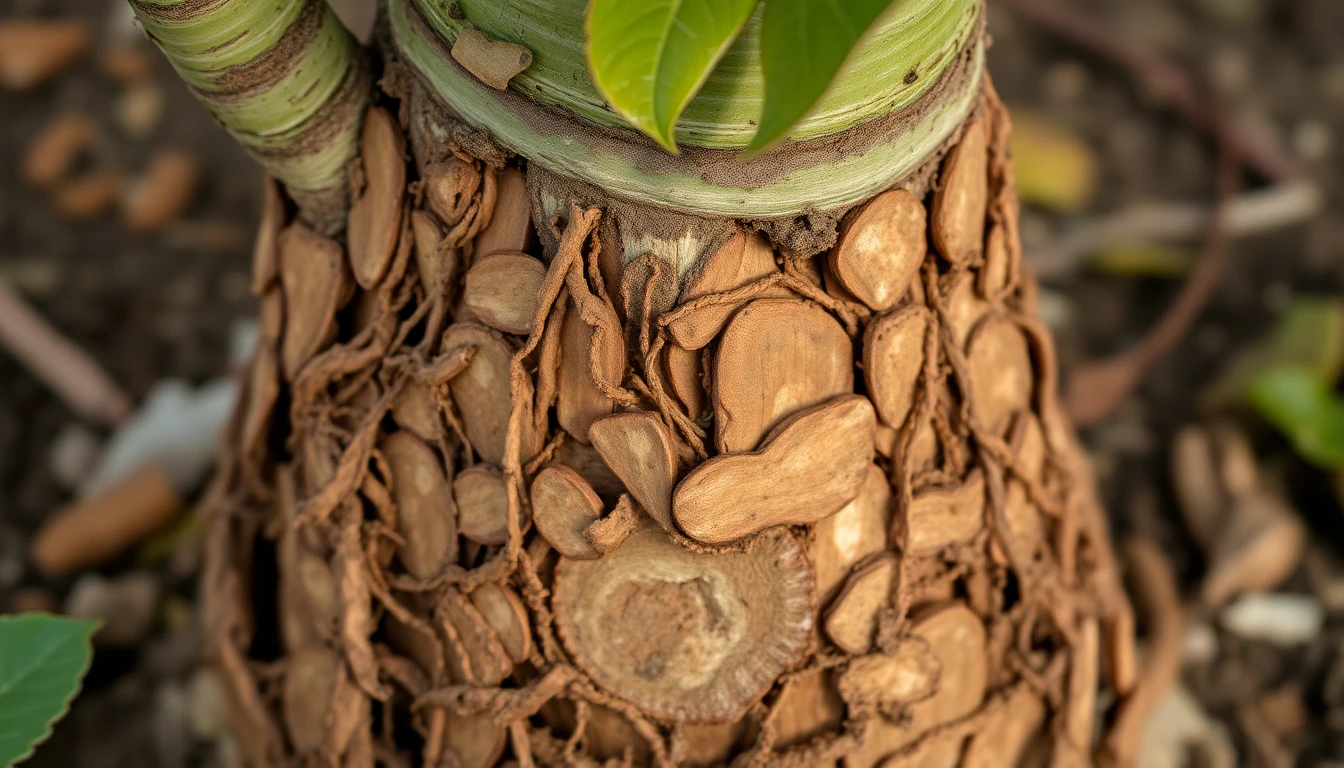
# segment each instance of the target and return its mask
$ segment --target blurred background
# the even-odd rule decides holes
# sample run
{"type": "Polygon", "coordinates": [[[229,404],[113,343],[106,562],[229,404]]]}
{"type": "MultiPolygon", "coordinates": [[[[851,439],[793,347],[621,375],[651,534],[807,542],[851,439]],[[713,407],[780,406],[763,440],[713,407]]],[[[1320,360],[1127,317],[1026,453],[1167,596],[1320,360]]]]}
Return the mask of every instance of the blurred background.
{"type": "MultiPolygon", "coordinates": [[[[1344,402],[1335,391],[1344,358],[1344,146],[1344,1],[1328,0],[990,0],[991,70],[1018,128],[1015,147],[1026,253],[1042,283],[1042,314],[1058,336],[1067,403],[1082,423],[1118,543],[1125,553],[1156,545],[1134,585],[1148,658],[1162,657],[1177,678],[1162,693],[1142,741],[1140,766],[1344,766],[1344,402]]],[[[52,610],[105,620],[83,695],[30,765],[98,768],[236,765],[215,680],[199,663],[195,617],[200,525],[194,513],[233,394],[231,378],[255,334],[249,255],[261,201],[261,173],[210,119],[136,27],[124,0],[0,0],[0,611],[52,610]],[[42,529],[50,514],[73,503],[89,505],[110,522],[139,531],[129,552],[107,553],[42,529]],[[156,475],[135,471],[151,459],[168,467],[156,475]]],[[[369,29],[374,0],[333,1],[354,28],[369,29]]]]}

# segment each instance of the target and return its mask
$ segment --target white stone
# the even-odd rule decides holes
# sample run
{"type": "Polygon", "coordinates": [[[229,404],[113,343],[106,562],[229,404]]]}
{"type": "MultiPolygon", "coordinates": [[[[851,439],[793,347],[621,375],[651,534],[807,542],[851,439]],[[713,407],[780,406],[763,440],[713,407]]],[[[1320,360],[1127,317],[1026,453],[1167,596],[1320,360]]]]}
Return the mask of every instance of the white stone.
{"type": "Polygon", "coordinates": [[[1220,622],[1226,630],[1247,639],[1261,640],[1280,645],[1295,645],[1308,642],[1320,634],[1324,620],[1324,609],[1314,596],[1280,593],[1245,595],[1224,608],[1220,615],[1220,622]]]}

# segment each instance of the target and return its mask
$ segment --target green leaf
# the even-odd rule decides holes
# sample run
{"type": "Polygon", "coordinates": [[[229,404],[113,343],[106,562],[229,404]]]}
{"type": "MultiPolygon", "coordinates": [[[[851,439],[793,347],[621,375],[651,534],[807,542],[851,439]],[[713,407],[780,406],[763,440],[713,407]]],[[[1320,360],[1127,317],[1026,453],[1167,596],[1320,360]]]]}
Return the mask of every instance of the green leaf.
{"type": "Polygon", "coordinates": [[[1297,367],[1310,369],[1324,383],[1333,384],[1344,370],[1344,302],[1331,298],[1308,297],[1294,300],[1270,333],[1236,354],[1204,396],[1204,404],[1209,407],[1223,407],[1243,403],[1248,387],[1262,373],[1276,368],[1297,367]]]}
{"type": "Polygon", "coordinates": [[[1249,401],[1263,417],[1283,433],[1293,444],[1296,451],[1306,459],[1324,469],[1333,470],[1344,467],[1344,402],[1327,382],[1310,369],[1301,367],[1284,367],[1267,371],[1256,378],[1249,390],[1249,401]]]}
{"type": "Polygon", "coordinates": [[[757,132],[747,151],[759,151],[781,139],[823,96],[853,49],[893,0],[765,0],[760,47],[765,91],[763,111],[757,132]]]}
{"type": "Polygon", "coordinates": [[[65,713],[91,663],[90,639],[98,624],[44,614],[26,614],[16,616],[0,616],[0,766],[9,766],[30,756],[35,746],[50,736],[53,723],[65,713]]]}
{"type": "Polygon", "coordinates": [[[591,0],[587,18],[587,54],[594,82],[615,111],[671,152],[677,152],[674,133],[676,121],[740,31],[755,7],[758,0],[591,0]]]}

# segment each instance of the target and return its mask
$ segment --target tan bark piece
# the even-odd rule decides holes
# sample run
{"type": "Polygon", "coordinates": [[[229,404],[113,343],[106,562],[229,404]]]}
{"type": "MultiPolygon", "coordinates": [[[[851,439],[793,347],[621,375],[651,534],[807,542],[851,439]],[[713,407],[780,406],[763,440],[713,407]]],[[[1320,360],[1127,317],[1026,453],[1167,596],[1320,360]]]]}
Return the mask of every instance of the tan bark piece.
{"type": "Polygon", "coordinates": [[[1015,322],[998,315],[989,315],[980,321],[971,335],[967,352],[971,397],[976,416],[982,426],[998,436],[1006,433],[1013,414],[1031,407],[1034,394],[1035,374],[1026,338],[1015,322]]]}
{"type": "Polygon", "coordinates": [[[735,749],[740,749],[750,742],[753,723],[750,718],[744,718],[736,722],[730,723],[689,724],[682,725],[682,735],[686,741],[686,748],[682,762],[686,768],[714,768],[731,763],[735,749]]]}
{"type": "Polygon", "coordinates": [[[599,310],[603,315],[603,331],[600,336],[582,318],[572,303],[563,321],[558,386],[557,417],[562,427],[579,442],[588,443],[588,432],[594,422],[612,413],[616,404],[602,392],[594,381],[593,366],[610,384],[619,385],[624,377],[626,358],[620,323],[614,312],[601,304],[599,310]]]}
{"type": "Polygon", "coordinates": [[[357,283],[365,289],[373,288],[381,281],[391,263],[401,229],[402,219],[401,211],[406,186],[405,141],[392,115],[382,108],[374,107],[367,110],[361,136],[360,148],[365,185],[353,201],[348,220],[348,239],[351,266],[357,283]]]}
{"type": "Polygon", "coordinates": [[[640,516],[637,506],[629,494],[623,494],[614,508],[608,515],[588,525],[584,532],[585,538],[604,556],[619,547],[633,532],[638,523],[640,516]]]}
{"type": "Polygon", "coordinates": [[[443,437],[444,432],[439,406],[429,386],[415,379],[409,379],[393,400],[391,410],[393,420],[402,428],[408,430],[427,443],[433,444],[443,437]]]}
{"type": "MultiPolygon", "coordinates": [[[[704,259],[683,290],[680,303],[685,304],[697,298],[738,288],[778,272],[773,253],[768,244],[758,233],[739,230],[725,243],[704,259]]],[[[688,350],[697,350],[707,345],[719,332],[744,302],[730,302],[701,308],[683,315],[667,327],[678,345],[688,350]]],[[[763,295],[788,296],[788,292],[778,288],[763,295]]]]}
{"type": "Polygon", "coordinates": [[[471,592],[470,599],[472,604],[494,631],[501,645],[512,661],[521,662],[528,658],[533,648],[531,627],[528,612],[520,597],[512,589],[493,582],[486,582],[471,592]]]}
{"type": "MultiPolygon", "coordinates": [[[[461,347],[471,346],[476,348],[466,368],[450,380],[449,387],[470,444],[484,461],[499,466],[504,465],[506,436],[512,404],[506,394],[510,392],[510,363],[515,350],[501,335],[483,325],[459,322],[450,326],[443,336],[442,353],[447,354],[461,347]]],[[[524,460],[532,454],[531,447],[536,441],[535,435],[530,437],[531,405],[530,401],[524,404],[524,460]]]]}
{"type": "Polygon", "coordinates": [[[1085,619],[1078,629],[1075,644],[1071,650],[1065,716],[1064,720],[1065,734],[1075,747],[1085,751],[1092,743],[1093,729],[1096,712],[1100,665],[1100,628],[1096,619],[1085,619]]]}
{"type": "MultiPolygon", "coordinates": [[[[1031,499],[1027,486],[1020,478],[1010,475],[1007,479],[1004,510],[1009,533],[1026,552],[1033,553],[1043,540],[1044,524],[1039,511],[1031,499]]],[[[1046,456],[1045,437],[1038,418],[1031,411],[1023,411],[1014,418],[1009,443],[1019,469],[1035,482],[1040,484],[1046,456]]]]}
{"type": "Polygon", "coordinates": [[[422,186],[425,204],[446,226],[451,227],[459,223],[470,209],[473,200],[482,183],[481,173],[471,163],[457,157],[426,165],[422,172],[422,186]]]}
{"type": "Polygon", "coordinates": [[[159,232],[178,218],[192,203],[202,176],[201,164],[193,154],[184,150],[165,150],[152,157],[144,172],[127,186],[122,204],[124,224],[134,234],[149,234],[159,232]]]}
{"type": "Polygon", "coordinates": [[[1000,223],[993,223],[986,238],[985,264],[978,273],[978,290],[984,298],[992,300],[1002,296],[1015,283],[1016,262],[1008,241],[1009,236],[1007,227],[1000,223]]]}
{"type": "Polygon", "coordinates": [[[961,601],[950,602],[929,606],[913,617],[912,635],[921,640],[937,655],[941,670],[937,691],[930,697],[908,707],[906,724],[898,725],[881,718],[872,721],[865,743],[842,761],[845,768],[869,768],[880,763],[912,768],[916,765],[940,768],[957,765],[962,738],[958,737],[945,744],[935,744],[914,763],[883,760],[931,729],[958,720],[975,712],[983,702],[988,682],[988,665],[985,630],[978,617],[961,601]]]}
{"type": "Polygon", "coordinates": [[[948,323],[954,339],[958,347],[965,350],[968,338],[979,322],[991,309],[991,305],[975,289],[975,277],[969,270],[957,273],[951,289],[944,294],[948,323]]]}
{"type": "Polygon", "coordinates": [[[555,463],[565,466],[575,471],[603,497],[616,497],[625,492],[624,484],[611,470],[592,446],[573,440],[565,440],[555,454],[555,463]]]}
{"type": "Polygon", "coordinates": [[[26,184],[37,189],[49,189],[67,176],[98,135],[97,123],[89,115],[77,113],[67,113],[56,116],[46,123],[35,138],[29,144],[22,160],[21,177],[26,184]]]}
{"type": "Polygon", "coordinates": [[[529,67],[532,62],[532,53],[527,47],[516,43],[491,39],[479,30],[471,27],[464,27],[459,33],[451,51],[452,58],[480,81],[493,88],[501,91],[507,89],[509,80],[529,67]]]}
{"type": "Polygon", "coordinates": [[[919,383],[925,360],[925,342],[932,315],[926,308],[915,306],[884,314],[869,326],[865,334],[863,357],[865,381],[869,395],[883,423],[894,430],[900,430],[914,407],[919,383]]]}
{"type": "Polygon", "coordinates": [[[408,431],[398,431],[382,439],[381,449],[391,474],[391,495],[397,507],[397,527],[405,541],[399,548],[399,559],[411,574],[421,579],[429,579],[438,575],[447,564],[457,559],[457,530],[442,462],[436,452],[408,431]]]}
{"type": "Polygon", "coordinates": [[[805,653],[812,635],[813,578],[802,550],[788,529],[778,528],[761,535],[747,550],[709,554],[694,552],[675,543],[651,521],[646,521],[617,550],[596,561],[562,559],[556,569],[553,603],[560,637],[577,664],[589,674],[597,685],[654,717],[680,722],[725,722],[733,720],[772,685],[777,676],[805,653]]]}
{"type": "Polygon", "coordinates": [[[499,251],[528,252],[532,247],[536,238],[531,221],[531,201],[523,172],[517,168],[508,168],[499,172],[497,178],[497,197],[492,217],[473,242],[474,260],[499,251]]]}
{"type": "Polygon", "coordinates": [[[987,134],[984,115],[979,115],[967,123],[959,143],[952,148],[944,162],[931,205],[930,228],[934,244],[941,257],[955,265],[964,265],[979,256],[983,247],[988,189],[988,155],[987,134]]]}
{"type": "Polygon", "coordinates": [[[844,722],[846,712],[845,703],[836,688],[834,671],[818,668],[791,677],[784,686],[772,711],[777,747],[784,748],[804,743],[818,736],[839,731],[844,722]]]}
{"type": "Polygon", "coordinates": [[[985,484],[983,472],[977,469],[956,485],[931,487],[916,493],[908,509],[905,524],[906,552],[922,554],[936,552],[953,544],[968,541],[983,529],[985,514],[985,484]]]}
{"type": "Polygon", "coordinates": [[[35,565],[46,574],[57,576],[70,574],[104,564],[172,521],[181,509],[183,502],[158,466],[148,465],[121,481],[90,497],[76,500],[56,511],[36,534],[31,545],[31,556],[35,565]]]}
{"type": "Polygon", "coordinates": [[[867,398],[848,394],[789,417],[770,434],[757,452],[716,456],[697,467],[675,489],[672,512],[679,527],[689,536],[705,543],[727,543],[776,525],[812,524],[838,511],[858,495],[874,455],[875,414],[867,398]]]}
{"type": "Polygon", "coordinates": [[[546,266],[537,258],[518,252],[496,252],[477,259],[464,276],[463,301],[473,316],[481,322],[502,332],[518,335],[528,335],[532,331],[541,288],[546,275],[546,266]]]}
{"type": "Polygon", "coordinates": [[[588,432],[591,443],[606,464],[621,481],[634,499],[665,530],[672,529],[672,493],[676,480],[678,464],[672,436],[658,415],[647,411],[613,414],[594,423],[588,432]]]}
{"type": "Polygon", "coordinates": [[[482,686],[496,686],[508,676],[512,668],[512,662],[489,623],[464,595],[455,588],[449,588],[444,593],[439,605],[444,617],[452,626],[470,665],[475,680],[482,686]]]}
{"type": "Polygon", "coordinates": [[[878,195],[857,212],[848,216],[840,231],[838,242],[829,257],[831,270],[849,293],[875,311],[886,311],[895,306],[917,274],[927,252],[927,219],[924,205],[907,190],[897,189],[878,195]]]}
{"type": "Polygon", "coordinates": [[[1232,508],[1222,522],[1222,528],[1208,551],[1209,565],[1200,589],[1201,599],[1209,607],[1220,606],[1238,594],[1276,589],[1296,568],[1306,546],[1307,530],[1300,516],[1280,497],[1269,491],[1257,489],[1232,501],[1232,508]]]}
{"type": "Polygon", "coordinates": [[[461,714],[445,709],[446,722],[444,730],[446,746],[458,759],[447,764],[468,768],[490,768],[498,763],[507,745],[507,730],[502,726],[495,724],[488,715],[461,714]]]}
{"type": "Polygon", "coordinates": [[[585,529],[602,516],[604,508],[599,497],[582,477],[567,467],[551,465],[542,469],[532,481],[531,496],[534,523],[538,531],[554,549],[569,558],[586,559],[598,558],[601,554],[584,535],[585,529]]]}
{"type": "Polygon", "coordinates": [[[840,694],[851,707],[874,705],[885,708],[909,705],[929,698],[938,689],[942,668],[935,650],[918,638],[900,641],[891,652],[874,653],[853,659],[840,675],[837,683],[840,694]]]}
{"type": "Polygon", "coordinates": [[[494,546],[501,545],[507,542],[508,493],[504,478],[499,469],[490,465],[478,464],[456,474],[453,479],[452,488],[458,514],[459,531],[465,537],[480,544],[494,546]]]}
{"type": "Polygon", "coordinates": [[[439,250],[443,240],[443,232],[435,217],[427,212],[418,210],[412,212],[410,218],[417,272],[426,296],[431,297],[437,295],[446,270],[451,266],[451,254],[455,254],[455,248],[446,254],[439,250]]]}
{"type": "Polygon", "coordinates": [[[853,655],[864,655],[872,650],[880,608],[888,603],[899,573],[899,557],[893,553],[885,552],[869,559],[854,569],[844,587],[835,598],[825,617],[824,626],[827,636],[841,649],[853,655]]]}
{"type": "Polygon", "coordinates": [[[675,343],[668,343],[664,349],[666,375],[672,392],[692,419],[696,419],[706,412],[707,395],[702,378],[702,354],[698,351],[688,350],[675,343]]]}
{"type": "Polygon", "coordinates": [[[257,349],[248,376],[248,383],[240,431],[240,442],[245,455],[263,452],[271,425],[275,407],[280,391],[280,378],[279,363],[274,348],[262,343],[257,349]]]}
{"type": "Polygon", "coordinates": [[[287,731],[297,753],[306,754],[318,752],[325,745],[328,719],[340,678],[345,676],[343,661],[335,652],[323,647],[310,647],[291,654],[288,660],[282,690],[282,710],[287,731]]]}
{"type": "Polygon", "coordinates": [[[81,21],[65,19],[8,19],[0,23],[0,90],[24,91],[39,85],[55,76],[79,59],[89,48],[92,36],[89,26],[81,21]]]}
{"type": "Polygon", "coordinates": [[[846,579],[854,565],[871,554],[886,549],[892,506],[891,488],[884,471],[875,464],[870,464],[858,495],[838,512],[816,523],[809,552],[816,574],[819,605],[826,606],[846,579]]]}
{"type": "MultiPolygon", "coordinates": [[[[263,198],[261,216],[253,247],[253,269],[251,289],[255,296],[264,297],[270,287],[278,278],[279,238],[282,228],[286,225],[287,212],[286,203],[277,181],[268,174],[263,174],[263,198]]],[[[268,335],[268,338],[278,338],[278,335],[268,335]]]]}
{"type": "Polygon", "coordinates": [[[996,768],[1019,765],[1030,744],[1040,731],[1046,714],[1045,707],[1039,696],[1024,685],[1016,688],[1009,694],[997,717],[992,720],[986,728],[977,732],[970,740],[963,759],[962,768],[996,768]]]}
{"type": "Polygon", "coordinates": [[[334,240],[318,235],[297,222],[282,230],[279,240],[279,274],[285,301],[285,318],[281,349],[282,368],[287,379],[292,381],[302,367],[314,354],[331,341],[336,332],[335,315],[348,296],[350,283],[341,246],[334,240]]]}
{"type": "Polygon", "coordinates": [[[726,327],[716,353],[713,375],[713,395],[717,446],[723,454],[753,450],[779,421],[802,409],[853,391],[853,344],[838,321],[821,308],[797,299],[757,299],[738,312],[726,327]]]}

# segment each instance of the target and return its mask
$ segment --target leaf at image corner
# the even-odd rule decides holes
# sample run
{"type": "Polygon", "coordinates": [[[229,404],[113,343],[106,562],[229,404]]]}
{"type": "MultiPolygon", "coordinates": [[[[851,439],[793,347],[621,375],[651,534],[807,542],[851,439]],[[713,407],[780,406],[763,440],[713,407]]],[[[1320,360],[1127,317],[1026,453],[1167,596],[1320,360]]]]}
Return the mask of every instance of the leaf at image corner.
{"type": "Polygon", "coordinates": [[[760,47],[765,90],[763,110],[757,132],[747,151],[760,151],[783,137],[824,95],[851,52],[881,14],[890,6],[902,0],[765,0],[760,47]]]}
{"type": "Polygon", "coordinates": [[[1344,402],[1331,386],[1311,369],[1300,367],[1282,367],[1269,370],[1256,377],[1248,391],[1249,401],[1258,413],[1287,437],[1302,457],[1323,469],[1334,470],[1344,467],[1344,402]]]}
{"type": "Polygon", "coordinates": [[[35,746],[50,736],[53,723],[64,715],[90,665],[92,653],[90,639],[98,623],[41,614],[25,614],[14,616],[0,616],[0,766],[10,766],[30,756],[35,746]]]}
{"type": "Polygon", "coordinates": [[[676,153],[675,123],[745,24],[759,0],[591,0],[586,21],[588,63],[595,83],[616,112],[671,152],[676,153]]]}

